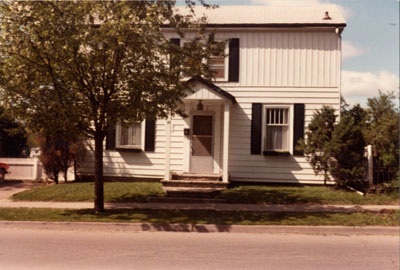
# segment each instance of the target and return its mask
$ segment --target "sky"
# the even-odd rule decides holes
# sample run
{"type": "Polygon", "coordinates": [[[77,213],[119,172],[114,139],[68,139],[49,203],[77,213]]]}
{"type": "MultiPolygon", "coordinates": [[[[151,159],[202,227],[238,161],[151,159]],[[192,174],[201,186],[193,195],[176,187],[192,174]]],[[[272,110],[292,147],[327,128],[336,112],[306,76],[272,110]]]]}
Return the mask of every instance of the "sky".
{"type": "Polygon", "coordinates": [[[379,95],[378,89],[384,92],[393,91],[398,97],[399,89],[399,12],[400,0],[206,0],[207,3],[213,4],[217,4],[221,7],[225,5],[259,5],[282,6],[304,6],[330,4],[336,4],[347,22],[347,26],[342,34],[342,93],[347,103],[353,105],[358,103],[365,107],[368,98],[375,97],[379,95]]]}

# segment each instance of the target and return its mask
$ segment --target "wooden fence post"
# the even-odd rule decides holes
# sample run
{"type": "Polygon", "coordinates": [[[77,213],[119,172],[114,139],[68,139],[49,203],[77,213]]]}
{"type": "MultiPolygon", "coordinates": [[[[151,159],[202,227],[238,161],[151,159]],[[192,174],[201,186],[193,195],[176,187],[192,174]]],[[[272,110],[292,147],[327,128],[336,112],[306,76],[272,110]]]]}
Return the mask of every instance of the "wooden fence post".
{"type": "Polygon", "coordinates": [[[367,147],[367,151],[368,167],[368,179],[369,187],[373,186],[373,160],[372,149],[372,145],[368,145],[367,147]]]}
{"type": "Polygon", "coordinates": [[[37,180],[38,178],[38,171],[39,165],[38,167],[39,160],[36,156],[34,159],[33,157],[33,180],[37,180]]]}

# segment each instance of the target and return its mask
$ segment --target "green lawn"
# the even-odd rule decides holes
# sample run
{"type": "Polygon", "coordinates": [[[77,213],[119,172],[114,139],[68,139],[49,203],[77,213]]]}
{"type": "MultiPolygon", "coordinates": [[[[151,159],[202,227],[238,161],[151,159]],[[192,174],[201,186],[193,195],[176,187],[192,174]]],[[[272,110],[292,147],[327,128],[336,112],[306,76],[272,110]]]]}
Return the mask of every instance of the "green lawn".
{"type": "Polygon", "coordinates": [[[121,222],[144,223],[171,223],[192,224],[257,225],[310,225],[314,226],[321,225],[362,226],[376,225],[383,226],[399,226],[399,212],[395,211],[383,214],[370,212],[356,213],[291,213],[279,212],[275,213],[269,212],[239,212],[204,210],[148,210],[144,209],[138,210],[133,209],[115,210],[107,210],[102,214],[94,214],[93,210],[88,209],[78,210],[52,209],[40,208],[0,208],[0,220],[17,221],[54,221],[77,222],[121,222]]]}
{"type": "MultiPolygon", "coordinates": [[[[12,199],[15,200],[42,201],[64,201],[68,202],[75,201],[94,201],[94,183],[91,182],[87,183],[76,183],[72,182],[70,183],[64,183],[56,185],[52,185],[30,189],[13,195],[12,199]]],[[[147,196],[163,196],[165,195],[160,183],[136,182],[106,182],[104,185],[104,196],[105,202],[147,202],[147,196]]]]}
{"type": "Polygon", "coordinates": [[[218,197],[219,198],[228,200],[231,203],[249,203],[260,204],[264,203],[269,204],[361,204],[398,204],[399,200],[399,195],[398,191],[390,194],[368,194],[365,196],[360,196],[354,192],[335,189],[334,187],[314,186],[292,187],[294,186],[241,186],[223,191],[218,197]]]}
{"type": "MultiPolygon", "coordinates": [[[[283,204],[390,204],[398,204],[399,200],[399,193],[395,192],[390,194],[369,194],[362,196],[350,191],[338,190],[332,187],[314,186],[295,187],[289,186],[241,186],[223,191],[217,198],[226,199],[228,203],[283,204]]],[[[44,201],[94,201],[94,183],[75,183],[70,183],[46,186],[24,191],[13,196],[13,200],[44,201]]],[[[104,188],[105,202],[146,202],[147,196],[165,196],[160,183],[130,182],[106,182],[104,188]]]]}

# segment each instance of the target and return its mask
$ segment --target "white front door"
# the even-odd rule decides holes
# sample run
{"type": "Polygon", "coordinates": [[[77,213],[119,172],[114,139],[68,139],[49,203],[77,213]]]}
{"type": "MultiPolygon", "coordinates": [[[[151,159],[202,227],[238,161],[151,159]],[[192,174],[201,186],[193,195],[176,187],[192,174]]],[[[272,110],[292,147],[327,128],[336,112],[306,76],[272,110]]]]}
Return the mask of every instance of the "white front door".
{"type": "Polygon", "coordinates": [[[192,122],[192,131],[191,150],[190,171],[194,173],[213,173],[213,115],[193,115],[192,122]]]}

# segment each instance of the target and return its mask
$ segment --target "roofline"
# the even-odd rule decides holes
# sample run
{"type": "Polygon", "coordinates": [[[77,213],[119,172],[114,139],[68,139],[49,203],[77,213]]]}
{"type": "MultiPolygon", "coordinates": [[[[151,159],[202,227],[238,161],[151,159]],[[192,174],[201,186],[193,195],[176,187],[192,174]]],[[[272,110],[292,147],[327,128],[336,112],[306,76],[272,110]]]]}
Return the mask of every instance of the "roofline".
{"type": "MultiPolygon", "coordinates": [[[[273,23],[257,24],[247,23],[239,24],[235,24],[231,23],[233,24],[205,24],[206,27],[213,28],[296,28],[317,27],[334,27],[336,28],[341,27],[345,27],[348,25],[345,23],[338,23],[334,24],[324,23],[284,23],[286,24],[280,23],[273,23]]],[[[168,25],[164,24],[166,25],[161,25],[162,28],[173,28],[168,25]]]]}
{"type": "Polygon", "coordinates": [[[235,97],[231,94],[222,89],[211,82],[205,79],[200,76],[195,76],[193,77],[186,82],[190,83],[196,81],[197,81],[204,84],[217,93],[222,95],[227,98],[231,100],[232,104],[234,104],[237,102],[235,97]]]}

